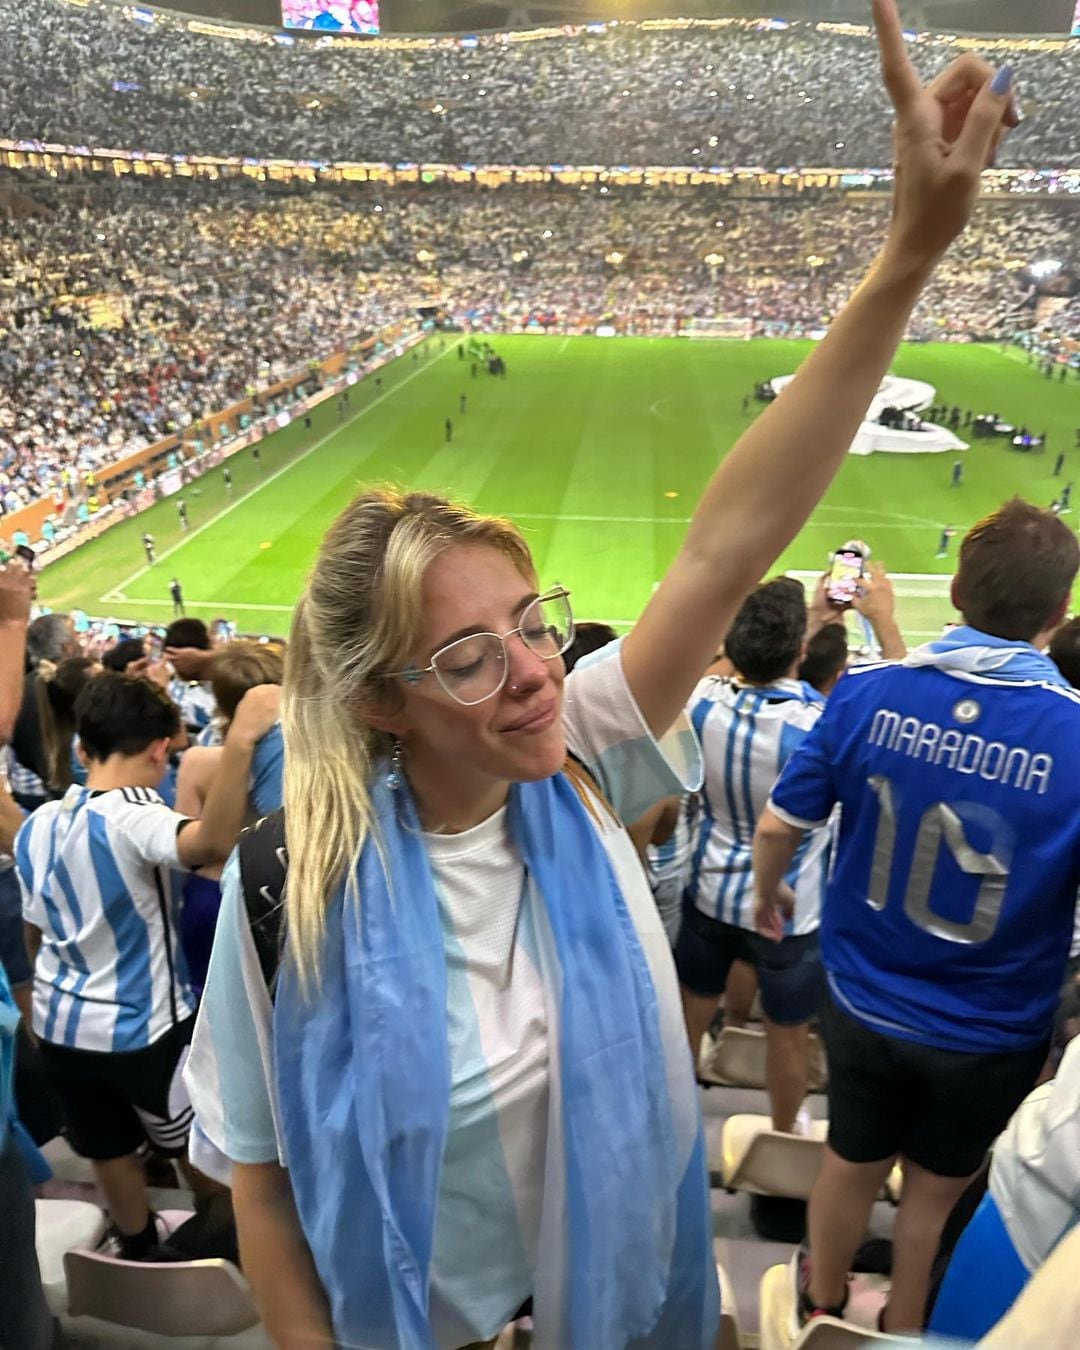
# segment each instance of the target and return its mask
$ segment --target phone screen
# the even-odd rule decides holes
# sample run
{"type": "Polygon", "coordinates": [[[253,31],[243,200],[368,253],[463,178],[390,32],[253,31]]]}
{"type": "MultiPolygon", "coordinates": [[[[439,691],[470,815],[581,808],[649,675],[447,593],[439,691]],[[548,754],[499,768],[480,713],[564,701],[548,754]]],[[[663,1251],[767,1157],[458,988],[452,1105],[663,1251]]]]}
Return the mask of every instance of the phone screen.
{"type": "Polygon", "coordinates": [[[839,605],[849,605],[855,598],[863,572],[864,559],[861,553],[851,550],[840,550],[834,555],[827,582],[826,595],[830,602],[839,605]]]}

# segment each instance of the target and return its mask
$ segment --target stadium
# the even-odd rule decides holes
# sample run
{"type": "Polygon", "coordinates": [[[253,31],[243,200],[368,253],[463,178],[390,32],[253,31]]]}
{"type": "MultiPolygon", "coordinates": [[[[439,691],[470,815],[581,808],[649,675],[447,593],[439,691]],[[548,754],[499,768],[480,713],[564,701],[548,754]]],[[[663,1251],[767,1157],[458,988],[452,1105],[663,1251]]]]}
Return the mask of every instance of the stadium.
{"type": "Polygon", "coordinates": [[[0,900],[0,1196],[21,1217],[10,1288],[0,1288],[0,1346],[285,1347],[818,1350],[877,1343],[1065,1349],[1078,1343],[1079,1123],[1079,810],[1067,746],[1080,728],[1080,633],[1073,612],[1080,513],[1080,8],[1069,1],[792,0],[780,17],[743,3],[476,6],[369,0],[190,0],[178,9],[90,0],[28,0],[0,8],[0,46],[14,75],[0,94],[0,900]]]}

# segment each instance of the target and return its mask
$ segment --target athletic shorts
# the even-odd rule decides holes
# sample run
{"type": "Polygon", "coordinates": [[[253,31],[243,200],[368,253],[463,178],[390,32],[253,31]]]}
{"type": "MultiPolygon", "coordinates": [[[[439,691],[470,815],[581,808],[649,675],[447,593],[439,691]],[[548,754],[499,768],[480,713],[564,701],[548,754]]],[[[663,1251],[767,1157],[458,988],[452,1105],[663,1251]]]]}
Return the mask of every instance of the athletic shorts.
{"type": "Polygon", "coordinates": [[[41,1054],[62,1106],[68,1140],[75,1153],[93,1160],[106,1161],[131,1154],[147,1142],[162,1156],[173,1157],[184,1155],[193,1114],[181,1074],[196,1019],[189,1017],[145,1049],[126,1053],[93,1052],[40,1041],[41,1054]]]}
{"type": "Polygon", "coordinates": [[[993,1143],[1035,1083],[1047,1059],[1050,1039],[1035,1049],[997,1054],[950,1051],[880,1034],[845,1013],[827,992],[823,1003],[821,1028],[828,1055],[829,1146],[842,1158],[853,1163],[876,1162],[898,1155],[939,1176],[961,1178],[976,1173],[993,1143]]]}
{"type": "Polygon", "coordinates": [[[823,989],[823,981],[818,932],[787,937],[778,943],[756,933],[714,919],[700,912],[692,902],[684,901],[681,928],[675,946],[676,966],[681,984],[692,993],[704,997],[722,996],[732,963],[739,958],[754,966],[758,975],[762,1007],[767,1018],[779,1026],[803,1025],[817,1016],[823,989]]]}

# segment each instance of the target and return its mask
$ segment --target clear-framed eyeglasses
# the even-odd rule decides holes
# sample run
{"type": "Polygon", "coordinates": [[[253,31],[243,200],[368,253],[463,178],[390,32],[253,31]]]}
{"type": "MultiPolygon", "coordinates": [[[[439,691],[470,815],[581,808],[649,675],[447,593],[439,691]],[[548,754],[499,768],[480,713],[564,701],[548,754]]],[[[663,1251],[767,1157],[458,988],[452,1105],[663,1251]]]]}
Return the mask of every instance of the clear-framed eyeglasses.
{"type": "Polygon", "coordinates": [[[471,706],[495,697],[507,682],[509,667],[506,641],[517,636],[531,652],[546,661],[560,657],[573,641],[574,627],[569,590],[558,585],[534,600],[523,610],[519,626],[504,634],[481,632],[460,638],[435,652],[427,668],[410,667],[388,674],[412,684],[433,673],[444,691],[459,704],[471,706]]]}

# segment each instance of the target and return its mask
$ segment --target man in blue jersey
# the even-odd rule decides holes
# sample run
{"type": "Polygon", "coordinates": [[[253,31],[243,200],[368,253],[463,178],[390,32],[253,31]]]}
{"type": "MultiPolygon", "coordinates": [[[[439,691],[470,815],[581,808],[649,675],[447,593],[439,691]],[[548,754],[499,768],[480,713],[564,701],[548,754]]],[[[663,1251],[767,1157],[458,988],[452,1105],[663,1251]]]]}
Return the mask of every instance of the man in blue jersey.
{"type": "Polygon", "coordinates": [[[778,945],[754,931],[754,892],[751,847],[755,826],[784,763],[822,715],[825,700],[795,675],[806,646],[807,610],[803,586],[792,578],[779,578],[758,587],[744,602],[725,640],[725,652],[737,671],[734,680],[708,676],[696,688],[687,709],[702,746],[705,768],[701,826],[684,895],[683,920],[675,950],[691,1050],[697,1060],[703,1035],[714,1018],[732,963],[740,958],[757,968],[767,1036],[766,1080],[775,1130],[792,1131],[807,1089],[809,1022],[817,1013],[822,989],[817,929],[830,858],[831,830],[827,823],[810,833],[786,873],[797,902],[778,945]]]}
{"type": "Polygon", "coordinates": [[[77,1153],[90,1159],[108,1206],[120,1255],[138,1260],[152,1253],[158,1241],[138,1151],[147,1140],[162,1156],[183,1158],[192,1114],[179,1078],[194,1024],[194,1004],[179,951],[169,872],[224,861],[243,825],[253,747],[276,719],[279,689],[262,686],[247,693],[234,716],[202,818],[194,821],[167,808],[156,791],[181,721],[166,691],[148,680],[105,671],[87,684],[75,704],[77,730],[89,770],[86,784],[37,809],[18,832],[15,850],[30,955],[34,962],[33,1028],[65,1114],[67,1138],[77,1153]]]}
{"type": "Polygon", "coordinates": [[[824,1160],[809,1206],[809,1252],[797,1257],[799,1320],[843,1309],[849,1267],[881,1186],[897,1157],[904,1159],[904,1192],[895,1227],[892,1286],[883,1324],[889,1331],[921,1327],[930,1269],[945,1219],[995,1138],[1034,1083],[1045,1060],[1070,942],[1080,865],[1080,698],[1042,650],[1065,616],[1080,557],[1076,536],[1053,515],[1015,499],[973,528],[962,543],[951,596],[965,624],[899,663],[856,668],[839,683],[821,720],[789,762],[759,823],[754,849],[758,931],[781,939],[793,901],[783,879],[805,835],[841,807],[841,824],[822,922],[822,952],[829,990],[821,1014],[829,1061],[830,1129],[824,1160]]]}

